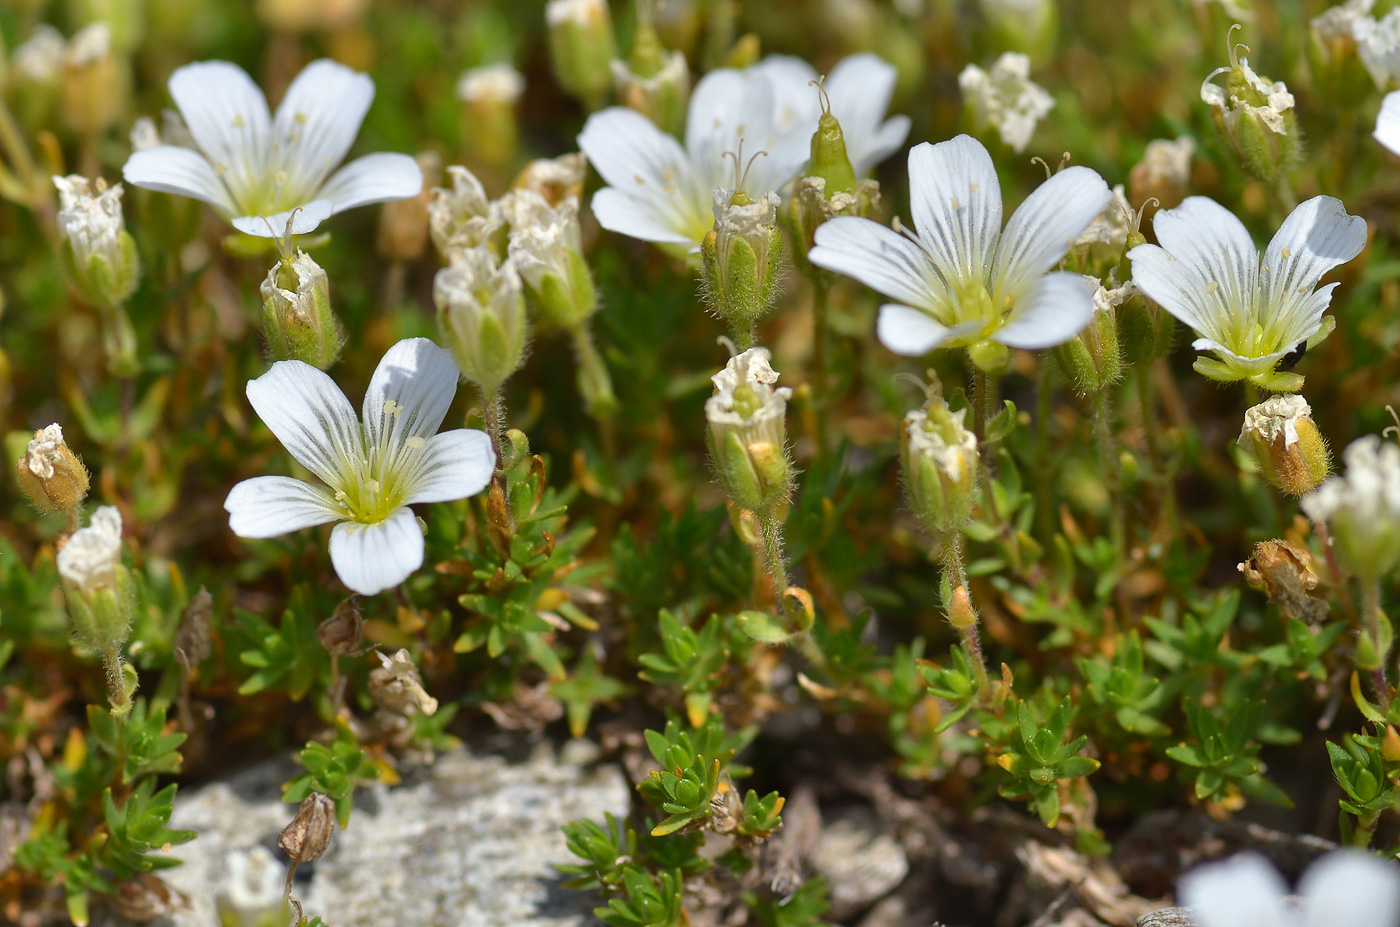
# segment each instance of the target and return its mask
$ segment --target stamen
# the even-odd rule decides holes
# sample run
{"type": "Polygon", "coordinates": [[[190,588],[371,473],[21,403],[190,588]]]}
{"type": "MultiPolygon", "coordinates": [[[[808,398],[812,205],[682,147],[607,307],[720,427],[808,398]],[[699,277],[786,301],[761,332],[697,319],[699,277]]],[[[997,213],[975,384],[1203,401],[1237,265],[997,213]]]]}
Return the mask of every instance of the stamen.
{"type": "Polygon", "coordinates": [[[410,436],[404,442],[406,447],[412,450],[421,450],[425,445],[425,440],[419,436],[410,436]]]}

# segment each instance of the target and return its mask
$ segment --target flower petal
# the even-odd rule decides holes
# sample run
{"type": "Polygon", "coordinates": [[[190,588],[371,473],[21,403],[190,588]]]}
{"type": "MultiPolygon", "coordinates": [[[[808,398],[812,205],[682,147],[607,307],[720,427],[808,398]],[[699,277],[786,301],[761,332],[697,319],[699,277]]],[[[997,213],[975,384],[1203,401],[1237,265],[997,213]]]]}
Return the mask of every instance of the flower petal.
{"type": "Polygon", "coordinates": [[[1360,851],[1338,850],[1315,860],[1304,873],[1299,884],[1299,892],[1306,900],[1304,920],[1306,927],[1328,927],[1332,925],[1368,925],[1372,927],[1397,927],[1400,923],[1400,870],[1393,861],[1386,862],[1360,851]]]}
{"type": "Polygon", "coordinates": [[[382,447],[386,442],[395,447],[409,437],[429,438],[437,432],[456,393],[460,372],[450,352],[426,338],[412,338],[399,341],[386,352],[373,374],[363,402],[362,417],[367,448],[382,447]]]}
{"type": "MultiPolygon", "coordinates": [[[[1195,286],[1202,292],[1195,301],[1201,312],[1197,324],[1188,322],[1202,334],[1224,342],[1237,308],[1251,305],[1254,297],[1259,261],[1258,252],[1245,226],[1232,212],[1209,198],[1195,196],[1186,198],[1179,207],[1159,211],[1153,219],[1154,231],[1161,246],[1177,266],[1171,272],[1177,279],[1177,287],[1195,286]],[[1196,284],[1187,283],[1195,278],[1196,284]]],[[[1138,280],[1146,293],[1167,308],[1167,303],[1156,295],[1148,285],[1138,280]]]]}
{"type": "Polygon", "coordinates": [[[821,110],[817,93],[810,83],[818,78],[818,74],[810,64],[801,58],[787,55],[770,55],[748,69],[749,73],[761,74],[768,78],[773,96],[774,126],[784,132],[805,132],[809,137],[816,129],[821,110]]]}
{"type": "MultiPolygon", "coordinates": [[[[607,230],[643,241],[697,245],[701,239],[681,233],[673,213],[655,199],[627,196],[617,188],[605,187],[596,192],[591,202],[591,208],[600,225],[607,230]]],[[[703,226],[696,224],[693,230],[697,231],[703,226]]]]}
{"type": "Polygon", "coordinates": [[[778,60],[762,68],[756,67],[743,70],[719,69],[710,72],[697,84],[690,103],[686,134],[686,148],[697,184],[702,188],[706,205],[714,187],[732,188],[735,182],[735,165],[724,153],[731,152],[744,162],[739,170],[745,176],[744,189],[755,196],[781,190],[807,160],[816,119],[806,120],[791,86],[797,68],[778,60]]]}
{"type": "Polygon", "coordinates": [[[908,160],[912,217],[920,240],[929,252],[935,265],[953,287],[970,282],[983,282],[1001,230],[1002,210],[1000,186],[991,158],[982,144],[965,134],[936,145],[925,143],[911,149],[908,160]]]}
{"type": "Polygon", "coordinates": [[[914,241],[869,219],[854,217],[837,217],[818,226],[815,235],[816,246],[809,251],[808,258],[813,264],[854,278],[888,297],[935,314],[947,305],[949,299],[945,284],[938,278],[926,252],[914,241]]]}
{"type": "Polygon", "coordinates": [[[1287,924],[1281,901],[1287,889],[1278,873],[1263,857],[1253,853],[1241,853],[1227,860],[1203,865],[1184,874],[1178,882],[1178,902],[1193,909],[1194,917],[1202,927],[1283,927],[1287,924]]]}
{"type": "Polygon", "coordinates": [[[711,189],[696,182],[688,155],[678,142],[639,113],[627,108],[613,107],[590,116],[577,140],[582,151],[614,192],[606,197],[594,196],[595,214],[604,228],[649,241],[698,242],[712,224],[710,209],[711,189]]]}
{"type": "MultiPolygon", "coordinates": [[[[345,157],[358,132],[375,94],[374,82],[368,76],[329,59],[320,59],[306,66],[292,82],[276,112],[273,125],[280,167],[287,175],[284,189],[294,198],[314,196],[321,183],[345,157]]],[[[421,173],[418,186],[409,196],[416,194],[421,186],[421,173]]]]}
{"type": "Polygon", "coordinates": [[[1060,261],[1076,239],[1103,210],[1112,199],[1112,194],[1102,177],[1088,167],[1072,166],[1057,173],[1029,195],[1011,216],[1001,239],[996,258],[997,285],[993,288],[992,299],[999,306],[1007,296],[1013,297],[1060,261]]]}
{"type": "Polygon", "coordinates": [[[1159,245],[1145,244],[1131,249],[1127,254],[1132,264],[1132,280],[1143,292],[1177,319],[1199,333],[1224,335],[1225,315],[1228,311],[1215,295],[1206,292],[1206,282],[1195,269],[1183,262],[1175,260],[1159,245]]]}
{"type": "Polygon", "coordinates": [[[138,187],[191,197],[207,203],[227,215],[238,211],[228,190],[207,159],[193,150],[169,145],[163,145],[132,153],[123,168],[123,177],[126,182],[138,187]]]}
{"type": "Polygon", "coordinates": [[[1091,319],[1094,311],[1093,288],[1081,274],[1066,272],[1053,272],[1040,277],[1030,292],[1017,301],[1007,319],[990,338],[1009,347],[1031,350],[1038,350],[1063,344],[1079,333],[1091,319]]]}
{"type": "Polygon", "coordinates": [[[191,134],[231,192],[233,201],[240,208],[250,208],[252,193],[260,186],[267,168],[266,159],[271,139],[271,122],[266,100],[262,92],[243,69],[228,62],[216,60],[192,63],[178,68],[169,79],[170,93],[191,134]]]}
{"type": "Polygon", "coordinates": [[[422,459],[410,478],[413,489],[406,499],[405,504],[453,501],[475,495],[490,483],[497,463],[488,435],[479,430],[457,429],[435,435],[429,439],[422,451],[422,459]]]}
{"type": "Polygon", "coordinates": [[[286,476],[264,476],[242,481],[233,487],[223,505],[230,515],[229,524],[234,534],[246,538],[270,538],[344,518],[346,513],[328,489],[286,476]]]}
{"type": "Polygon", "coordinates": [[[424,556],[424,536],[417,519],[406,505],[393,510],[384,521],[373,524],[345,521],[333,528],[330,541],[330,553],[333,566],[341,581],[353,591],[363,595],[373,595],[400,584],[422,565],[424,556]]]}
{"type": "Polygon", "coordinates": [[[1379,143],[1393,153],[1400,154],[1400,91],[1393,91],[1385,96],[1378,114],[1373,136],[1379,143]]]}
{"type": "Polygon", "coordinates": [[[875,54],[863,53],[845,57],[828,75],[823,85],[829,95],[832,114],[840,121],[847,146],[847,152],[857,176],[863,176],[902,145],[910,129],[910,119],[906,116],[896,116],[880,124],[893,95],[897,78],[897,69],[875,54]]]}
{"type": "Polygon", "coordinates": [[[354,472],[354,462],[363,459],[362,433],[350,403],[329,376],[311,365],[295,360],[275,362],[268,372],[248,383],[246,390],[250,402],[261,419],[295,459],[334,489],[341,490],[354,472]]]}
{"type": "Polygon", "coordinates": [[[906,356],[922,356],[946,341],[965,333],[964,329],[976,327],[964,325],[951,328],[940,323],[928,314],[912,307],[896,304],[886,304],[881,307],[877,320],[877,335],[881,343],[892,352],[906,356]]]}
{"type": "Polygon", "coordinates": [[[296,235],[306,234],[314,230],[334,211],[330,199],[317,199],[295,208],[268,216],[255,215],[239,216],[229,220],[236,230],[251,236],[266,238],[280,238],[289,232],[288,220],[292,220],[289,233],[296,235]]]}
{"type": "Polygon", "coordinates": [[[1264,322],[1267,330],[1283,333],[1283,339],[1295,345],[1312,334],[1331,298],[1315,299],[1315,292],[1323,276],[1335,267],[1356,257],[1366,247],[1367,223],[1362,217],[1348,215],[1341,201],[1330,196],[1316,196],[1297,206],[1284,222],[1266,249],[1260,274],[1261,305],[1274,316],[1264,322]]]}
{"type": "Polygon", "coordinates": [[[315,194],[317,198],[331,200],[334,214],[367,204],[404,199],[417,196],[423,188],[424,180],[421,169],[414,158],[402,153],[375,153],[355,159],[336,172],[315,194]]]}

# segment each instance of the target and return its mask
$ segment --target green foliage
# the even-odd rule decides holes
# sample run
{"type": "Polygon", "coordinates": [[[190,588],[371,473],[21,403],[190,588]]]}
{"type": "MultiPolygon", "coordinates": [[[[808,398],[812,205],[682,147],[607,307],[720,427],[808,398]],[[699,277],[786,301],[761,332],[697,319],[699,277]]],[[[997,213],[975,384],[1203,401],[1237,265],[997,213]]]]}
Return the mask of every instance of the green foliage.
{"type": "Polygon", "coordinates": [[[299,759],[305,770],[283,785],[283,801],[297,804],[313,792],[323,793],[335,803],[338,823],[343,828],[347,826],[353,809],[353,793],[356,786],[377,776],[377,767],[360,746],[355,734],[344,724],[337,726],[335,739],[326,744],[310,742],[299,752],[299,759]]]}
{"type": "Polygon", "coordinates": [[[1002,796],[1015,800],[1030,800],[1046,827],[1054,826],[1061,812],[1060,782],[1089,775],[1100,767],[1100,761],[1080,754],[1089,740],[1086,734],[1065,743],[1074,712],[1068,700],[1060,701],[1043,720],[1025,700],[1017,701],[1015,735],[1020,741],[1021,750],[1005,752],[998,757],[998,765],[1013,777],[1014,781],[1000,786],[1002,796]]]}

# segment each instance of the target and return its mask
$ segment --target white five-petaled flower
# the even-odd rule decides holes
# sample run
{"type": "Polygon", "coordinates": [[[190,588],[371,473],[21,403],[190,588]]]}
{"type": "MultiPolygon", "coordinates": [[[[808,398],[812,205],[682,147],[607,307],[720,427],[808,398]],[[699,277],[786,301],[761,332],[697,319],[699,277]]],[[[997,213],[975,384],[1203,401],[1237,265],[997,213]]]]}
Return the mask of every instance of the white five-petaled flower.
{"type": "Polygon", "coordinates": [[[123,168],[125,180],[133,185],[192,197],[211,205],[243,233],[262,237],[280,237],[296,209],[293,234],[307,234],[332,214],[366,204],[417,196],[424,181],[416,160],[406,154],[380,153],[359,157],[332,174],[351,146],[374,96],[374,83],[368,76],[325,58],[309,64],[290,85],[274,116],[262,92],[243,69],[224,61],[197,62],[177,69],[170,78],[169,91],[200,151],[167,144],[134,152],[123,168]]]}
{"type": "Polygon", "coordinates": [[[776,92],[772,76],[755,67],[743,70],[719,69],[710,72],[697,84],[690,100],[684,146],[641,114],[625,107],[611,107],[590,116],[577,140],[580,148],[608,185],[594,195],[591,206],[600,224],[609,230],[656,244],[678,256],[697,251],[713,224],[711,208],[713,189],[734,184],[735,168],[725,152],[752,159],[744,188],[763,192],[781,189],[808,158],[811,127],[804,136],[779,126],[776,92]]]}
{"type": "Polygon", "coordinates": [[[994,127],[1003,142],[1018,153],[1028,145],[1038,123],[1054,107],[1054,100],[1046,91],[1029,79],[1030,57],[1013,51],[1001,55],[988,72],[972,64],[967,65],[959,76],[958,82],[965,101],[973,113],[974,122],[983,127],[994,127]]]}
{"type": "Polygon", "coordinates": [[[1186,198],[1178,208],[1157,212],[1153,225],[1159,245],[1141,245],[1129,251],[1134,278],[1141,290],[1200,336],[1192,345],[1199,350],[1214,352],[1219,359],[1199,358],[1195,368],[1206,377],[1227,382],[1247,378],[1267,388],[1287,386],[1283,379],[1298,380],[1275,371],[1280,360],[1303,344],[1322,340],[1336,323],[1323,316],[1336,283],[1318,288],[1324,274],[1357,256],[1366,245],[1366,221],[1347,214],[1339,199],[1319,195],[1299,205],[1284,222],[1261,257],[1247,229],[1233,213],[1207,197],[1186,198]]]}
{"type": "Polygon", "coordinates": [[[1077,237],[1111,200],[1111,193],[1100,175],[1080,165],[1060,171],[1025,199],[1002,230],[1002,204],[999,181],[989,154],[979,142],[965,135],[936,145],[924,143],[910,150],[909,169],[914,230],[894,231],[865,218],[838,217],[819,226],[809,258],[813,264],[851,276],[895,301],[881,307],[876,331],[882,343],[895,353],[918,356],[938,347],[959,347],[990,341],[1013,348],[1038,349],[1059,345],[1077,334],[1093,315],[1093,291],[1079,274],[1052,271],[1077,237]]]}
{"type": "Polygon", "coordinates": [[[254,409],[292,456],[327,485],[319,486],[285,476],[260,476],[235,485],[225,503],[234,533],[247,538],[268,538],[335,521],[330,541],[331,560],[338,576],[353,591],[370,596],[400,583],[423,564],[424,537],[410,504],[457,500],[478,493],[490,481],[496,461],[485,433],[466,429],[436,433],[455,395],[459,372],[449,352],[422,338],[401,340],[387,352],[374,373],[364,400],[362,422],[329,375],[296,359],[276,362],[265,375],[249,382],[246,393],[254,409]]]}
{"type": "Polygon", "coordinates": [[[1394,442],[1382,441],[1375,435],[1367,435],[1352,442],[1343,453],[1346,472],[1334,475],[1300,500],[1300,505],[1310,519],[1327,523],[1332,530],[1334,548],[1343,566],[1367,581],[1376,579],[1395,568],[1400,561],[1400,449],[1394,442]]]}
{"type": "Polygon", "coordinates": [[[59,194],[60,204],[57,220],[62,237],[72,246],[75,262],[81,267],[86,267],[92,255],[99,255],[114,263],[119,259],[124,221],[121,204],[123,190],[120,184],[108,188],[99,177],[95,183],[80,175],[75,174],[64,177],[55,175],[52,179],[59,194]]]}
{"type": "Polygon", "coordinates": [[[1357,850],[1337,850],[1314,861],[1303,874],[1297,889],[1304,902],[1297,914],[1285,901],[1287,887],[1277,870],[1259,854],[1244,852],[1227,860],[1203,865],[1181,876],[1177,900],[1191,908],[1195,921],[1203,927],[1396,927],[1400,924],[1400,867],[1357,850]]]}

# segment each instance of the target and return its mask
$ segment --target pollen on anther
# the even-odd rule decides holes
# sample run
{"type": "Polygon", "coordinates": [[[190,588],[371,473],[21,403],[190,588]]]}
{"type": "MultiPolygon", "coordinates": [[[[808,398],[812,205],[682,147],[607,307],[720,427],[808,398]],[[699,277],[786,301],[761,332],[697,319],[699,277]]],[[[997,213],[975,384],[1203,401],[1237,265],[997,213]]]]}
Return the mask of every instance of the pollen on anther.
{"type": "Polygon", "coordinates": [[[297,112],[294,117],[294,121],[299,125],[304,126],[308,123],[308,116],[303,112],[297,112]]]}
{"type": "Polygon", "coordinates": [[[979,184],[975,182],[969,183],[969,192],[973,193],[977,192],[979,188],[979,184]]]}
{"type": "Polygon", "coordinates": [[[216,172],[222,174],[226,173],[229,169],[227,165],[220,163],[216,163],[215,168],[216,172]]]}
{"type": "Polygon", "coordinates": [[[413,450],[420,450],[425,446],[425,442],[423,438],[419,436],[411,436],[405,440],[406,447],[413,450]]]}
{"type": "Polygon", "coordinates": [[[1291,249],[1285,247],[1280,254],[1285,261],[1291,257],[1291,249]]]}
{"type": "Polygon", "coordinates": [[[280,185],[285,184],[288,178],[286,171],[280,170],[276,172],[275,177],[276,182],[280,185]]]}
{"type": "Polygon", "coordinates": [[[247,124],[244,117],[241,113],[235,115],[232,121],[232,127],[235,129],[243,129],[247,124]]]}
{"type": "Polygon", "coordinates": [[[1206,287],[1206,293],[1209,294],[1214,293],[1218,289],[1219,285],[1217,281],[1210,281],[1206,287]]]}
{"type": "Polygon", "coordinates": [[[951,199],[951,205],[953,210],[956,211],[960,208],[958,199],[954,195],[951,199]]]}
{"type": "Polygon", "coordinates": [[[381,487],[379,481],[375,480],[367,480],[364,485],[366,489],[371,493],[378,493],[381,487]]]}
{"type": "Polygon", "coordinates": [[[637,174],[634,177],[635,182],[640,185],[645,185],[647,181],[641,175],[637,174]]]}
{"type": "Polygon", "coordinates": [[[383,410],[386,415],[397,415],[402,407],[394,400],[387,400],[383,406],[383,410]]]}

